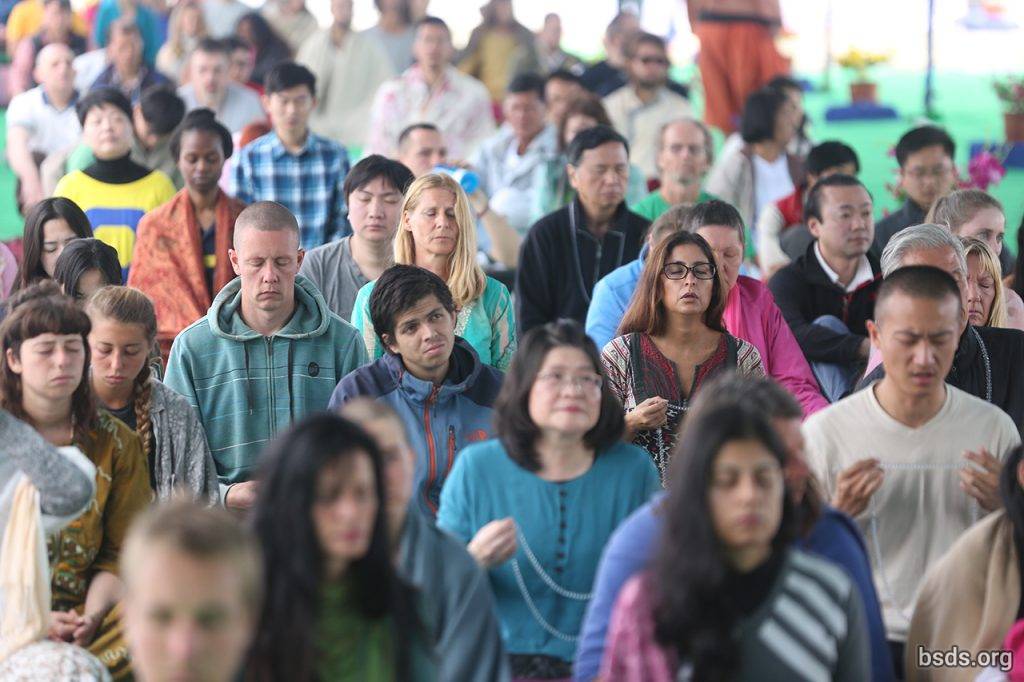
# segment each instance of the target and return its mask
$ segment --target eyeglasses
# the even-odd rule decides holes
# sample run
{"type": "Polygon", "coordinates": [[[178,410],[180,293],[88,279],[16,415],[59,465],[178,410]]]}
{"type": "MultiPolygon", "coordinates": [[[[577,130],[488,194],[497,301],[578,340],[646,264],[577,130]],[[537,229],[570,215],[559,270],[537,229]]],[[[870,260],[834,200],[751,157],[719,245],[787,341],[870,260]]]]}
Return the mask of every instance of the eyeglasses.
{"type": "Polygon", "coordinates": [[[670,262],[663,267],[662,272],[665,277],[672,280],[681,280],[686,278],[688,274],[692,272],[695,278],[702,280],[710,280],[715,277],[717,270],[716,265],[705,262],[700,262],[690,266],[680,262],[670,262]]]}
{"type": "Polygon", "coordinates": [[[645,65],[649,65],[654,64],[658,65],[665,66],[669,65],[669,60],[663,57],[651,56],[646,56],[642,57],[637,57],[638,61],[645,65]]]}
{"type": "Polygon", "coordinates": [[[953,174],[954,168],[949,163],[944,165],[936,166],[930,168],[918,167],[913,168],[907,171],[907,175],[915,179],[920,180],[928,177],[941,178],[953,174]]]}
{"type": "Polygon", "coordinates": [[[567,386],[579,388],[587,392],[596,392],[600,390],[603,384],[603,377],[597,374],[567,375],[560,372],[550,372],[537,375],[536,381],[545,385],[551,388],[561,388],[567,386]]]}

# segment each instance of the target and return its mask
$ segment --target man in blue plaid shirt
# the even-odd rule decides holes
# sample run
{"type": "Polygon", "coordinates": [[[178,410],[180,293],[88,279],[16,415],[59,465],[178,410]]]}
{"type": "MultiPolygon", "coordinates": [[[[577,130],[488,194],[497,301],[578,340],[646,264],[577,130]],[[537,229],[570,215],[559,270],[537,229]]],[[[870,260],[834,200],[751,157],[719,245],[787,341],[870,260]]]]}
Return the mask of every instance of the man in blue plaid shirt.
{"type": "Polygon", "coordinates": [[[350,167],[346,149],[334,141],[315,135],[308,126],[310,115],[316,105],[316,85],[314,75],[306,68],[293,62],[283,62],[269,71],[265,79],[264,107],[268,111],[273,129],[241,150],[233,172],[237,198],[249,204],[259,201],[275,201],[287,207],[299,221],[301,247],[308,250],[347,235],[352,231],[348,223],[343,184],[350,167]]]}

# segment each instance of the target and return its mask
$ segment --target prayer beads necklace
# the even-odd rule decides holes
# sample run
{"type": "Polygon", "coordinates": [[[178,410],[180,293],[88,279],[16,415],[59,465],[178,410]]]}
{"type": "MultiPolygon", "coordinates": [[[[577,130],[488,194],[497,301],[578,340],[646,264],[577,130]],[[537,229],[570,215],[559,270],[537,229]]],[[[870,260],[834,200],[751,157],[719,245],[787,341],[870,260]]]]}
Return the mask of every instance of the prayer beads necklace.
{"type": "MultiPolygon", "coordinates": [[[[592,592],[585,593],[568,590],[560,586],[546,573],[534,554],[522,532],[517,529],[517,539],[533,569],[545,584],[560,597],[574,601],[589,601],[592,596],[592,592]]],[[[558,639],[568,642],[578,642],[578,636],[570,635],[562,632],[550,624],[543,616],[533,601],[526,587],[517,558],[513,558],[511,562],[518,588],[531,614],[537,623],[547,632],[558,639]]]]}

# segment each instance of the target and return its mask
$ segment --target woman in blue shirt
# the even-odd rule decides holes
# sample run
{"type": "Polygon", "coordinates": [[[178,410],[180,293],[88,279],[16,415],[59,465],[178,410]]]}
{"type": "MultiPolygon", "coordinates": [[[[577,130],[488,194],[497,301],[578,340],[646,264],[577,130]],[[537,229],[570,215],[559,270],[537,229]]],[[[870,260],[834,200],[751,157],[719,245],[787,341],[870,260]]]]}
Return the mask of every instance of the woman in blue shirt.
{"type": "Polygon", "coordinates": [[[496,599],[504,639],[510,654],[513,677],[520,679],[563,679],[571,676],[571,662],[602,548],[617,524],[659,489],[658,473],[644,451],[621,441],[623,422],[621,407],[606,384],[598,351],[577,322],[561,321],[536,328],[524,337],[495,405],[497,439],[469,446],[460,453],[442,491],[438,525],[467,543],[469,552],[488,573],[496,599]]]}

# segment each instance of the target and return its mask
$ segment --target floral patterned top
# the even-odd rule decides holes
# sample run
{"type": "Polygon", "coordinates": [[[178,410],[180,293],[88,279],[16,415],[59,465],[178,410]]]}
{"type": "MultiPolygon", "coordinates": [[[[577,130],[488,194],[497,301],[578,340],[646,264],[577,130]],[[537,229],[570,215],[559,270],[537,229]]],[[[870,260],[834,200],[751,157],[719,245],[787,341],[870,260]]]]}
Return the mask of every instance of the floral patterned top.
{"type": "Polygon", "coordinates": [[[633,333],[613,339],[607,344],[601,354],[610,387],[620,400],[627,414],[648,398],[659,396],[668,400],[667,423],[662,427],[638,432],[632,442],[647,450],[658,469],[663,485],[666,472],[677,438],[679,426],[693,398],[702,385],[722,372],[733,369],[745,376],[765,376],[759,351],[751,344],[728,334],[722,334],[718,347],[709,357],[695,367],[692,385],[684,392],[681,385],[676,365],[659,350],[651,337],[641,333],[633,333]]]}
{"type": "Polygon", "coordinates": [[[52,569],[52,602],[54,610],[66,610],[84,604],[91,578],[100,570],[117,574],[119,554],[127,530],[136,514],[147,506],[154,497],[149,482],[148,467],[138,436],[120,421],[101,411],[88,441],[75,443],[96,467],[96,494],[86,511],[58,533],[49,538],[49,557],[52,569]]]}
{"type": "Polygon", "coordinates": [[[441,130],[448,146],[448,157],[454,159],[467,159],[482,140],[494,132],[495,124],[490,97],[484,85],[476,79],[448,66],[439,82],[432,87],[427,82],[420,68],[414,65],[398,76],[382,83],[376,92],[370,113],[366,152],[392,156],[396,156],[398,137],[406,126],[419,122],[433,123],[441,130]]]}

